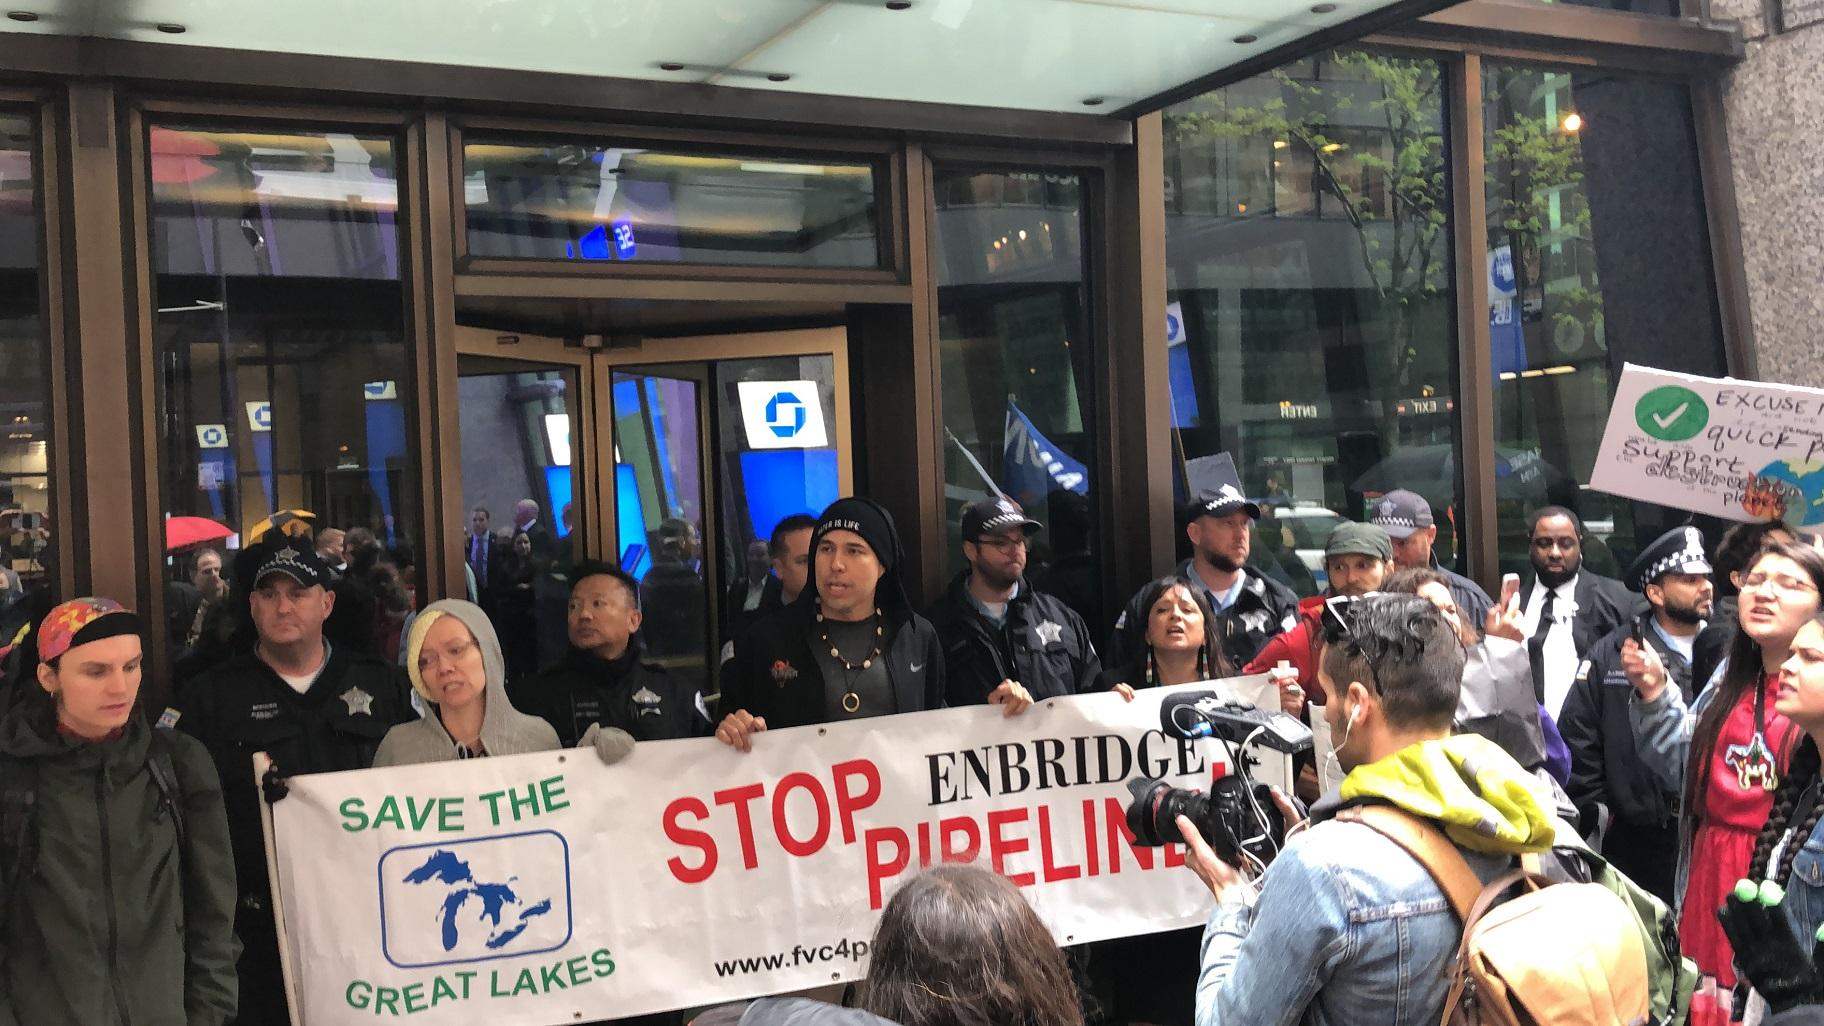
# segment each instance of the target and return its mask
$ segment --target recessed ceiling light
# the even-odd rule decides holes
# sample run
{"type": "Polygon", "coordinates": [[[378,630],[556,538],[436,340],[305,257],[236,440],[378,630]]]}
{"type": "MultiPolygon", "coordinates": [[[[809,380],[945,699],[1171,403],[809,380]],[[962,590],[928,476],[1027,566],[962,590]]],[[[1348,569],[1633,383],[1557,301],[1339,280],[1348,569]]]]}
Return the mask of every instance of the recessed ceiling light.
{"type": "Polygon", "coordinates": [[[1258,36],[1251,34],[1245,34],[1234,37],[1232,41],[1237,44],[1244,45],[1251,44],[1258,41],[1258,36]]]}
{"type": "Polygon", "coordinates": [[[39,15],[33,12],[21,10],[16,10],[7,12],[7,18],[15,22],[28,23],[39,21],[39,15]]]}
{"type": "Polygon", "coordinates": [[[782,83],[790,80],[792,76],[787,73],[769,73],[766,77],[769,82],[782,83]]]}
{"type": "Polygon", "coordinates": [[[1331,13],[1337,10],[1337,4],[1333,3],[1321,3],[1313,5],[1310,9],[1311,13],[1321,15],[1331,13]]]}
{"type": "Polygon", "coordinates": [[[888,0],[885,4],[886,9],[894,11],[903,11],[909,9],[912,5],[911,0],[888,0]]]}
{"type": "Polygon", "coordinates": [[[155,26],[157,31],[164,34],[182,34],[186,32],[186,26],[176,23],[160,23],[155,26]]]}
{"type": "Polygon", "coordinates": [[[1082,105],[1092,107],[1101,105],[1106,101],[1101,97],[1091,97],[1081,100],[1082,105]]]}
{"type": "Polygon", "coordinates": [[[661,70],[671,72],[680,71],[684,69],[685,65],[679,62],[663,62],[658,65],[661,70]]]}

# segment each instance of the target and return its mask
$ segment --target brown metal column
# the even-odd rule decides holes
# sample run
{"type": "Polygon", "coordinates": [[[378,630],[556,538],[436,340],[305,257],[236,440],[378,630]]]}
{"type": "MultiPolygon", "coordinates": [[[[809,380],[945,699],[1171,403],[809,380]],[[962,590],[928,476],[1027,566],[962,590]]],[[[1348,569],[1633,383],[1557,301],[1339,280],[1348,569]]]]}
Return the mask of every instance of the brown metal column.
{"type": "Polygon", "coordinates": [[[1489,318],[1488,250],[1483,111],[1480,58],[1472,53],[1447,62],[1450,127],[1448,134],[1457,323],[1460,467],[1462,477],[1464,522],[1460,525],[1468,571],[1491,595],[1498,594],[1499,569],[1494,438],[1494,379],[1489,318]]]}
{"type": "Polygon", "coordinates": [[[73,396],[70,408],[72,537],[57,539],[60,557],[73,563],[78,593],[109,595],[155,616],[153,577],[162,548],[162,519],[156,498],[156,435],[151,426],[149,359],[139,345],[143,249],[134,244],[136,220],[129,197],[131,152],[117,119],[115,89],[104,83],[72,83],[67,92],[63,200],[59,211],[64,241],[63,307],[73,396]]]}
{"type": "Polygon", "coordinates": [[[1690,95],[1715,283],[1728,373],[1739,378],[1758,378],[1758,356],[1755,344],[1739,219],[1720,77],[1706,76],[1692,80],[1690,95]]]}
{"type": "Polygon", "coordinates": [[[444,114],[430,113],[406,130],[402,204],[408,296],[408,315],[413,373],[412,403],[419,479],[424,508],[421,574],[430,600],[467,597],[461,528],[465,521],[461,467],[454,272],[454,219],[458,214],[453,187],[453,164],[461,155],[452,151],[450,129],[444,114]]]}
{"type": "Polygon", "coordinates": [[[1170,567],[1174,556],[1173,476],[1166,325],[1166,255],[1162,115],[1156,112],[1135,119],[1133,146],[1117,151],[1105,192],[1108,199],[1100,228],[1103,275],[1099,333],[1104,341],[1099,357],[1107,401],[1099,404],[1107,483],[1100,491],[1103,563],[1111,588],[1105,589],[1104,602],[1112,624],[1114,609],[1147,580],[1170,567]]]}

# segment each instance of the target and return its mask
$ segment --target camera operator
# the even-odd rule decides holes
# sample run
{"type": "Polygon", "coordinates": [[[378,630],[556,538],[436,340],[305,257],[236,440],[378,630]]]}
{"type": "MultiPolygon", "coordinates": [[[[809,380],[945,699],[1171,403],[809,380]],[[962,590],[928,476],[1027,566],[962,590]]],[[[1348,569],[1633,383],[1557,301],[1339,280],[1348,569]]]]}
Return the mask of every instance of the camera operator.
{"type": "Polygon", "coordinates": [[[1439,825],[1484,883],[1512,866],[1515,855],[1549,849],[1556,832],[1551,814],[1535,800],[1524,769],[1480,735],[1450,735],[1465,658],[1458,635],[1429,601],[1412,595],[1372,595],[1328,604],[1317,679],[1329,701],[1322,706],[1345,777],[1339,796],[1313,807],[1310,820],[1254,883],[1217,857],[1189,819],[1176,820],[1191,849],[1187,863],[1219,901],[1206,927],[1196,999],[1197,1026],[1309,1023],[1435,1024],[1440,1018],[1461,930],[1452,907],[1425,867],[1397,843],[1365,824],[1336,818],[1352,805],[1390,804],[1439,825]]]}

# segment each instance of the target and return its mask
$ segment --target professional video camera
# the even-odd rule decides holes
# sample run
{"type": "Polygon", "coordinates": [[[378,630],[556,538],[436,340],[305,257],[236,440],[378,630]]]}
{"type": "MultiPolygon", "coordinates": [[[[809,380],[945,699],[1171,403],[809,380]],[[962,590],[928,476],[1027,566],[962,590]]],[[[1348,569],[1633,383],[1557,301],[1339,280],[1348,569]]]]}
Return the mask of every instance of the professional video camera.
{"type": "Polygon", "coordinates": [[[1225,700],[1212,691],[1189,691],[1167,697],[1160,707],[1163,732],[1178,738],[1216,737],[1229,747],[1235,772],[1216,781],[1209,794],[1174,787],[1160,779],[1138,778],[1127,783],[1133,799],[1126,811],[1127,824],[1139,843],[1152,847],[1184,840],[1174,820],[1181,814],[1188,818],[1221,859],[1239,867],[1248,862],[1264,868],[1283,846],[1285,823],[1268,787],[1253,780],[1249,760],[1239,749],[1254,741],[1292,756],[1313,747],[1311,730],[1295,718],[1279,710],[1268,712],[1225,700]]]}

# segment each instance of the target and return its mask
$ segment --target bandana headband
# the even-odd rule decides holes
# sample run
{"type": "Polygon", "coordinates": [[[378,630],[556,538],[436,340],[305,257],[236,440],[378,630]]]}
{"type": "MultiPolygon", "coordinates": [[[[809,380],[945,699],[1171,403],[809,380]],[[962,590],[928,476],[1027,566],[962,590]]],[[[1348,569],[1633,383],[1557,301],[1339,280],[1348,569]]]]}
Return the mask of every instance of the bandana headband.
{"type": "Polygon", "coordinates": [[[84,597],[62,603],[50,612],[40,626],[37,648],[40,661],[47,662],[59,658],[73,647],[113,636],[140,633],[140,619],[115,600],[99,597],[84,597]]]}

